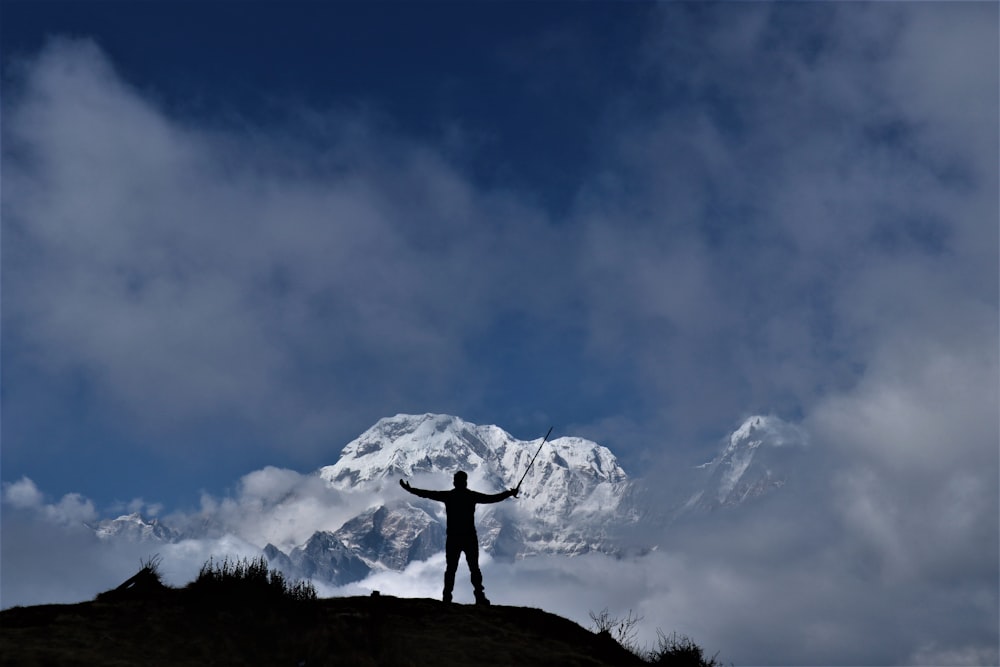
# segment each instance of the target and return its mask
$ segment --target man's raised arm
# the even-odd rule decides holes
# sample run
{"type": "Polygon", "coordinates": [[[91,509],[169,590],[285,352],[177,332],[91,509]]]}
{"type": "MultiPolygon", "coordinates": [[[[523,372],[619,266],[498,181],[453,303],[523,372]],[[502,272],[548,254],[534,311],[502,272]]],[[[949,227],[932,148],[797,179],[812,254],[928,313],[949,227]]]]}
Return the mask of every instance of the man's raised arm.
{"type": "Polygon", "coordinates": [[[475,491],[471,492],[476,503],[482,504],[499,502],[510,497],[514,497],[518,495],[517,489],[511,489],[495,494],[486,494],[475,491]]]}
{"type": "Polygon", "coordinates": [[[444,501],[448,495],[446,491],[425,490],[413,487],[407,482],[402,479],[399,482],[401,487],[410,493],[425,498],[440,501],[444,501]]]}

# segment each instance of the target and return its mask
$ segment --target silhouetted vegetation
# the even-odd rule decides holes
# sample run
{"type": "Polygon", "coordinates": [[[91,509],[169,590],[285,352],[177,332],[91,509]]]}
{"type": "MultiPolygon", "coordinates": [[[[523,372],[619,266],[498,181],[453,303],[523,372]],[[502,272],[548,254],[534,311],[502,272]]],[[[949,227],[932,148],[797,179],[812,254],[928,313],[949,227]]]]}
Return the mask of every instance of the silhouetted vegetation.
{"type": "Polygon", "coordinates": [[[104,601],[119,599],[126,599],[149,598],[162,594],[168,589],[162,581],[162,577],[159,567],[161,560],[159,555],[155,555],[146,560],[140,560],[140,569],[138,573],[114,589],[97,595],[97,599],[104,601]]]}
{"type": "Polygon", "coordinates": [[[588,612],[592,622],[591,629],[599,635],[605,635],[613,639],[625,649],[648,664],[676,667],[723,667],[717,660],[717,653],[707,660],[704,656],[703,649],[687,636],[675,632],[667,635],[657,628],[657,644],[655,648],[648,649],[640,647],[636,638],[638,631],[638,625],[644,618],[636,614],[630,609],[624,618],[611,616],[607,608],[598,613],[588,612]]]}
{"type": "Polygon", "coordinates": [[[592,630],[599,634],[605,634],[609,636],[630,652],[641,657],[643,652],[638,645],[636,637],[638,630],[638,625],[644,618],[635,614],[630,609],[625,618],[612,617],[607,608],[598,613],[592,611],[588,612],[592,622],[592,630]]]}
{"type": "Polygon", "coordinates": [[[260,600],[286,599],[291,600],[313,600],[317,598],[316,588],[308,581],[289,581],[279,570],[269,569],[265,558],[261,556],[255,559],[244,558],[230,561],[228,557],[219,562],[211,558],[202,567],[196,580],[188,585],[187,589],[197,594],[237,600],[255,599],[260,600]]]}
{"type": "Polygon", "coordinates": [[[668,636],[661,631],[657,630],[658,639],[656,648],[649,652],[646,657],[648,662],[655,665],[666,665],[678,667],[721,667],[721,663],[717,661],[717,653],[707,660],[704,656],[702,648],[698,646],[688,637],[684,635],[679,635],[675,632],[668,636]]]}

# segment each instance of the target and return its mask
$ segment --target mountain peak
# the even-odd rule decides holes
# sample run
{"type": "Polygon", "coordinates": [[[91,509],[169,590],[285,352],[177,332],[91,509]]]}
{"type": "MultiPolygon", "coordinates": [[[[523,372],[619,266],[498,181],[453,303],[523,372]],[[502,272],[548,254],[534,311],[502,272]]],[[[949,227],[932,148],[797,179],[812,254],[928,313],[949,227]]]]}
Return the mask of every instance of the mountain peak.
{"type": "MultiPolygon", "coordinates": [[[[478,509],[481,547],[496,556],[519,556],[538,553],[576,554],[594,550],[615,551],[615,546],[608,536],[614,527],[631,520],[625,497],[631,483],[611,452],[598,444],[579,437],[564,437],[546,441],[540,451],[541,439],[521,441],[495,425],[476,425],[455,416],[428,413],[421,415],[402,414],[381,420],[344,447],[337,463],[321,468],[317,473],[333,487],[349,493],[373,490],[384,493],[383,480],[399,477],[425,478],[430,488],[450,488],[452,474],[458,469],[468,472],[470,488],[489,493],[513,487],[523,477],[523,491],[515,502],[484,506],[478,509]]],[[[399,568],[400,554],[427,554],[444,547],[439,503],[408,498],[402,504],[389,498],[383,505],[393,529],[387,532],[376,521],[382,516],[376,511],[346,524],[336,535],[367,561],[399,568]],[[394,545],[389,532],[404,537],[394,545]]]]}
{"type": "Polygon", "coordinates": [[[525,472],[526,489],[543,486],[549,479],[543,472],[549,468],[571,471],[599,482],[626,483],[628,478],[611,452],[598,444],[579,437],[563,437],[546,442],[532,470],[527,467],[540,441],[520,441],[495,425],[476,425],[454,416],[428,413],[423,415],[401,414],[381,420],[344,447],[337,463],[319,469],[319,475],[337,488],[350,491],[367,482],[399,476],[404,477],[430,473],[448,476],[460,469],[470,473],[470,483],[478,482],[499,490],[513,486],[525,472]]]}
{"type": "Polygon", "coordinates": [[[786,480],[782,471],[785,467],[784,455],[775,453],[776,449],[805,444],[805,436],[799,428],[773,415],[753,415],[744,420],[742,424],[730,434],[727,445],[717,457],[699,468],[706,471],[707,479],[702,489],[689,500],[685,507],[699,506],[708,509],[724,506],[734,506],[767,493],[784,485],[786,480]]]}
{"type": "Polygon", "coordinates": [[[138,511],[115,518],[103,520],[93,527],[97,536],[102,539],[122,538],[133,541],[139,541],[152,540],[166,542],[174,540],[177,536],[176,532],[163,524],[157,519],[146,520],[138,511]]]}
{"type": "Polygon", "coordinates": [[[789,423],[773,415],[754,415],[747,418],[729,437],[729,448],[736,448],[742,447],[754,449],[762,444],[766,444],[772,447],[781,447],[789,445],[804,444],[804,435],[800,429],[789,423]]]}
{"type": "Polygon", "coordinates": [[[428,413],[423,415],[398,414],[394,417],[382,419],[343,448],[340,458],[335,464],[321,468],[318,474],[335,487],[349,489],[361,483],[397,476],[412,476],[416,474],[432,472],[451,472],[461,468],[469,472],[486,466],[496,453],[515,440],[509,434],[495,426],[478,426],[453,416],[428,413]]]}

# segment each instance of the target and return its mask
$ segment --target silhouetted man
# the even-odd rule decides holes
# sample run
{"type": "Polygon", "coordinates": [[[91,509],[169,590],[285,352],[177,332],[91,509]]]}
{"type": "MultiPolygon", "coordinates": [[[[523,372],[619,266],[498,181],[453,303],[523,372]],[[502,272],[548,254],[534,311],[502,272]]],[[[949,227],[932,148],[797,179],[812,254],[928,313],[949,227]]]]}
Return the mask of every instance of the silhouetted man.
{"type": "Polygon", "coordinates": [[[454,582],[460,556],[464,551],[470,571],[477,604],[490,604],[484,593],[481,571],[478,562],[478,539],[474,520],[476,503],[495,503],[516,495],[518,490],[512,489],[493,495],[481,493],[467,489],[467,474],[463,471],[457,471],[454,476],[454,488],[446,491],[426,490],[412,487],[404,480],[400,480],[400,485],[409,492],[421,497],[444,502],[446,507],[447,521],[446,556],[443,598],[444,602],[451,602],[454,582]]]}

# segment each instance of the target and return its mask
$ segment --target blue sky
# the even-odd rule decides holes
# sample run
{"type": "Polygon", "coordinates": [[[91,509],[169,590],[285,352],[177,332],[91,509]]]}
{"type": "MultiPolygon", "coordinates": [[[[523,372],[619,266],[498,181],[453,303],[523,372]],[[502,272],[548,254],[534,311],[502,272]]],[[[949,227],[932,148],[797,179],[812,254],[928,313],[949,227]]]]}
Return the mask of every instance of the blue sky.
{"type": "MultiPolygon", "coordinates": [[[[921,539],[922,501],[940,492],[942,512],[970,513],[967,536],[987,558],[996,548],[998,353],[998,50],[996,3],[214,3],[14,2],[3,3],[2,483],[49,507],[84,504],[101,517],[128,507],[184,512],[202,497],[236,494],[241,476],[270,465],[307,473],[335,461],[341,447],[384,415],[438,411],[501,427],[524,440],[553,432],[588,437],[611,448],[637,478],[709,460],[723,437],[750,414],[772,414],[797,425],[842,472],[829,495],[848,537],[891,562],[921,539]]],[[[924,566],[968,570],[950,555],[928,554],[924,566]]]]}
{"type": "MultiPolygon", "coordinates": [[[[14,3],[5,11],[7,75],[15,106],[26,80],[23,70],[81,58],[92,66],[71,74],[81,85],[112,88],[178,134],[204,141],[214,178],[228,178],[234,164],[250,165],[228,197],[244,197],[239,187],[317,188],[343,171],[361,171],[393,210],[389,233],[399,235],[400,255],[373,256],[371,267],[391,281],[392,265],[426,274],[445,264],[441,282],[373,285],[374,294],[357,293],[357,301],[419,319],[419,340],[393,360],[395,344],[378,336],[397,324],[384,316],[329,347],[301,340],[302,330],[260,343],[272,348],[284,377],[253,400],[294,404],[266,424],[257,423],[245,404],[228,414],[224,399],[173,420],[163,402],[187,393],[182,380],[159,398],[104,384],[101,377],[110,359],[68,359],[45,375],[22,350],[16,321],[4,333],[9,407],[22,397],[33,411],[7,409],[6,469],[77,490],[104,503],[150,493],[170,503],[187,501],[198,488],[217,489],[245,470],[266,463],[314,467],[334,459],[340,446],[380,416],[408,411],[454,412],[479,422],[495,422],[526,438],[553,424],[585,431],[607,418],[635,420],[646,434],[632,449],[656,448],[665,422],[657,417],[661,397],[635,381],[641,358],[606,359],[593,346],[587,287],[578,283],[588,243],[587,196],[618,202],[623,188],[656,188],[639,174],[618,174],[643,165],[612,165],[614,195],[595,192],[622,123],[657,123],[661,109],[703,103],[695,94],[662,78],[643,24],[662,20],[652,6],[587,3],[570,12],[556,4],[497,5],[423,4],[254,5],[250,12],[233,3],[211,3],[195,12],[163,3],[134,7],[109,3],[14,3]],[[440,183],[472,198],[469,219],[439,223],[425,202],[405,200],[429,196],[440,183]],[[427,160],[440,172],[440,181],[422,183],[416,174],[394,175],[400,160],[427,160]],[[290,433],[287,421],[321,423],[308,434],[290,433]],[[105,400],[106,390],[129,394],[124,405],[105,400]],[[482,274],[480,285],[465,286],[466,273],[482,274]],[[475,253],[493,254],[486,266],[476,267],[475,253]],[[417,369],[429,352],[442,357],[417,369]],[[79,480],[81,466],[95,471],[79,480]]],[[[219,227],[219,234],[240,235],[239,212],[213,200],[223,221],[163,216],[163,226],[219,227]]],[[[681,433],[716,440],[748,406],[726,407],[681,433]]],[[[315,307],[308,336],[320,338],[324,328],[351,329],[351,314],[335,307],[328,316],[315,307]]],[[[286,257],[234,279],[241,290],[289,271],[286,257]]],[[[288,234],[305,243],[312,226],[328,224],[322,212],[310,209],[288,234]]],[[[250,327],[265,326],[281,296],[263,294],[264,307],[250,327]]],[[[171,335],[161,329],[139,346],[159,350],[171,335]]],[[[6,245],[14,264],[21,248],[13,230],[6,245]]],[[[93,335],[114,323],[94,312],[93,335]]],[[[182,263],[196,248],[186,245],[171,250],[182,263]]],[[[631,442],[614,442],[627,463],[631,442]]],[[[686,21],[701,23],[700,10],[684,11],[686,21]]],[[[280,234],[284,220],[260,222],[280,234]]],[[[238,338],[272,335],[243,330],[238,338]]],[[[228,363],[242,365],[245,359],[234,353],[228,363]]],[[[626,274],[631,257],[617,258],[626,274]]],[[[180,364],[196,361],[182,352],[180,364]]]]}
{"type": "Polygon", "coordinates": [[[612,445],[629,468],[665,447],[697,459],[746,414],[767,411],[798,419],[821,400],[856,385],[873,362],[873,349],[926,302],[900,302],[898,320],[853,321],[847,303],[883,270],[946,272],[966,299],[995,302],[991,183],[996,169],[976,103],[995,106],[988,87],[994,43],[973,40],[958,77],[931,44],[922,52],[906,28],[943,21],[942,50],[987,6],[855,8],[834,5],[719,7],[545,3],[501,4],[209,4],[14,3],[4,8],[5,176],[4,478],[28,475],[53,492],[76,490],[104,504],[141,495],[176,504],[265,463],[308,469],[330,462],[344,443],[382,416],[403,412],[448,412],[530,437],[551,425],[612,445]],[[38,234],[18,179],[24,177],[50,200],[38,215],[79,231],[62,246],[38,234]],[[956,226],[950,206],[980,202],[988,202],[956,226]],[[50,278],[51,291],[32,296],[40,274],[50,278]],[[85,200],[90,214],[73,223],[71,210],[85,200]],[[162,299],[148,287],[159,281],[174,292],[162,299]],[[133,151],[147,161],[129,175],[133,151]],[[58,289],[77,275],[80,292],[58,289]],[[44,160],[72,165],[58,174],[44,160]],[[117,318],[143,323],[129,332],[117,318]],[[94,258],[85,238],[105,250],[94,258]]]}
{"type": "MultiPolygon", "coordinates": [[[[183,132],[190,130],[223,134],[236,152],[262,150],[255,167],[271,172],[263,178],[321,180],[339,157],[340,132],[363,132],[382,145],[370,157],[346,156],[347,161],[370,159],[378,171],[393,171],[395,154],[425,150],[465,186],[511,202],[513,211],[497,214],[491,225],[518,227],[501,219],[522,206],[552,228],[539,244],[506,257],[513,270],[546,281],[544,264],[561,264],[566,252],[558,238],[569,206],[597,146],[588,129],[600,126],[612,91],[627,86],[631,42],[602,35],[609,25],[634,30],[649,7],[624,12],[598,3],[567,14],[556,5],[525,6],[516,11],[497,5],[466,7],[456,4],[301,4],[292,9],[261,3],[248,12],[233,3],[210,3],[196,12],[161,3],[132,7],[111,3],[14,3],[4,10],[9,90],[24,84],[18,67],[47,50],[69,59],[78,51],[183,132]]],[[[7,470],[23,465],[31,477],[76,486],[78,468],[97,457],[115,481],[112,485],[96,469],[80,490],[108,502],[132,494],[165,493],[181,503],[199,488],[219,488],[243,470],[265,462],[315,467],[334,459],[344,443],[380,417],[402,411],[456,411],[530,435],[550,421],[577,419],[573,413],[618,410],[627,402],[602,371],[597,393],[579,391],[577,378],[588,374],[578,323],[549,316],[514,292],[497,299],[495,312],[485,304],[472,333],[447,339],[446,380],[431,373],[430,382],[447,382],[425,398],[421,380],[380,365],[386,353],[378,343],[348,352],[332,365],[320,351],[285,349],[301,392],[316,392],[311,413],[343,413],[300,444],[277,424],[261,437],[246,432],[245,415],[204,414],[204,423],[183,425],[171,435],[121,432],[114,408],[100,403],[93,370],[72,362],[38,385],[47,415],[22,423],[13,409],[8,411],[7,470]],[[322,403],[322,393],[332,386],[375,393],[349,406],[322,403]],[[141,470],[163,465],[177,468],[152,489],[141,470]],[[200,460],[171,456],[173,438],[198,448],[200,460]],[[17,446],[21,422],[30,432],[34,457],[17,446]],[[55,453],[66,463],[56,471],[47,462],[55,453]],[[397,393],[398,375],[411,385],[397,393]],[[163,440],[147,449],[136,440],[163,440]]],[[[434,245],[448,241],[452,232],[416,215],[407,225],[408,243],[427,237],[428,247],[413,249],[431,264],[439,262],[434,245]]],[[[452,320],[448,302],[463,289],[461,273],[417,298],[442,304],[430,317],[452,320]]],[[[10,377],[20,373],[17,329],[7,332],[5,363],[10,377]]],[[[407,299],[407,285],[395,285],[389,298],[407,299]]],[[[18,252],[16,234],[10,233],[8,251],[18,252]]]]}

